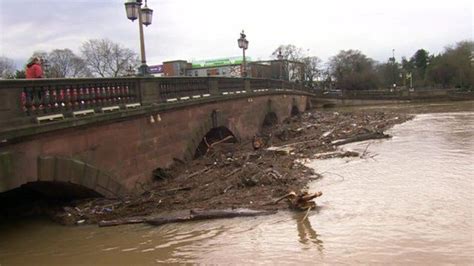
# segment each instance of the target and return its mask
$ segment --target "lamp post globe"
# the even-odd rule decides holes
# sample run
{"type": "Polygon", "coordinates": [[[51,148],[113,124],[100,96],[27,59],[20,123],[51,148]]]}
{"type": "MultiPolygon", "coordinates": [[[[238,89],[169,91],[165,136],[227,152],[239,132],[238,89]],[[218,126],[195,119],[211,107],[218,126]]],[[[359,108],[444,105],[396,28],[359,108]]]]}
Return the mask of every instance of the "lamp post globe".
{"type": "Polygon", "coordinates": [[[126,2],[125,1],[125,6],[126,10],[127,18],[133,21],[138,18],[139,15],[140,3],[134,0],[130,0],[126,2]]]}
{"type": "Polygon", "coordinates": [[[144,40],[143,25],[147,26],[151,24],[152,20],[153,10],[147,7],[147,0],[145,0],[145,5],[142,9],[142,0],[128,0],[124,3],[126,10],[127,18],[133,21],[138,18],[139,26],[140,42],[141,60],[141,64],[138,71],[139,75],[144,76],[149,74],[149,70],[146,62],[145,47],[144,40]]]}
{"type": "Polygon", "coordinates": [[[152,24],[152,20],[153,10],[147,7],[146,3],[145,5],[141,10],[142,21],[143,25],[147,26],[152,24]]]}

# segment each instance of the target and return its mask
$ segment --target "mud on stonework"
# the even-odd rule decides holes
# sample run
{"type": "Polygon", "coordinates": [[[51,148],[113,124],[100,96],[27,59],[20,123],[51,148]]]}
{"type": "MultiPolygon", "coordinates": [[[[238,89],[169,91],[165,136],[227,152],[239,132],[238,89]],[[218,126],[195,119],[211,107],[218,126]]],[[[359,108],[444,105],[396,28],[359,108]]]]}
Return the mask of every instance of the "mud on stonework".
{"type": "MultiPolygon", "coordinates": [[[[249,140],[238,143],[230,132],[220,132],[202,142],[194,160],[187,162],[176,159],[174,165],[167,169],[158,168],[154,172],[154,181],[143,187],[144,192],[139,196],[132,196],[119,199],[105,199],[99,198],[74,201],[66,206],[57,206],[54,211],[49,210],[48,214],[55,220],[63,224],[91,224],[103,221],[112,221],[109,225],[125,223],[143,222],[145,217],[160,216],[160,222],[173,213],[191,210],[191,215],[185,217],[194,217],[192,213],[207,211],[229,209],[250,209],[262,211],[272,211],[294,207],[297,201],[290,199],[298,194],[311,199],[321,195],[312,190],[309,194],[303,194],[309,181],[321,178],[318,172],[303,165],[303,159],[322,159],[334,157],[365,156],[356,152],[339,150],[338,146],[351,142],[390,137],[383,132],[392,126],[410,119],[409,115],[389,112],[367,111],[346,112],[324,111],[312,111],[295,116],[275,125],[265,124],[260,134],[249,140]],[[286,195],[288,200],[280,200],[286,195]]],[[[178,220],[185,219],[178,215],[178,220]]],[[[219,217],[224,213],[218,212],[219,217]]]]}

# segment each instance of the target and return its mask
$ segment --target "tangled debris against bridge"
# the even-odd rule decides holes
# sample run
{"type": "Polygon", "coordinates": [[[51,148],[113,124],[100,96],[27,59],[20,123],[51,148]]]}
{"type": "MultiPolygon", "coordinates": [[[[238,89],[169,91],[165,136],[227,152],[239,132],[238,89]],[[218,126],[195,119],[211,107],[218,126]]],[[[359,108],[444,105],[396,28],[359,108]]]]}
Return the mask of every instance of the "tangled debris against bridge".
{"type": "Polygon", "coordinates": [[[314,198],[321,196],[321,192],[304,192],[309,181],[321,178],[318,172],[303,165],[304,159],[322,159],[336,157],[356,156],[363,157],[368,155],[350,151],[339,150],[338,146],[352,142],[371,139],[389,138],[384,131],[394,125],[410,119],[410,115],[386,112],[360,112],[311,111],[292,117],[278,124],[264,126],[261,132],[251,140],[236,142],[233,136],[224,136],[218,140],[206,140],[207,148],[204,154],[190,162],[184,162],[177,159],[172,167],[165,169],[159,168],[154,171],[154,180],[148,184],[142,184],[143,193],[139,196],[111,199],[96,199],[78,200],[56,209],[52,218],[63,224],[85,224],[98,223],[102,221],[102,225],[111,225],[146,221],[143,217],[158,216],[166,213],[183,211],[189,215],[194,211],[230,210],[240,208],[264,211],[271,211],[289,208],[281,199],[286,198],[293,208],[307,210],[315,207],[314,198]]]}

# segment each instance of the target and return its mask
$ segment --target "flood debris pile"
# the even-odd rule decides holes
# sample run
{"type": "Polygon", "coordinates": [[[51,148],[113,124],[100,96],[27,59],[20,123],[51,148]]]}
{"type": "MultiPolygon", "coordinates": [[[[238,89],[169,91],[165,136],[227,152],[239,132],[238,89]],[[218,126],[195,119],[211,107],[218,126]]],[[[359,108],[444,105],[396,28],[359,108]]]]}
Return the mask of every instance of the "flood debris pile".
{"type": "Polygon", "coordinates": [[[140,196],[128,197],[120,199],[97,199],[76,201],[55,214],[55,219],[65,224],[97,223],[103,221],[143,222],[149,217],[168,213],[185,212],[188,218],[196,209],[205,211],[237,209],[269,211],[288,208],[284,198],[296,209],[307,210],[315,207],[313,199],[321,195],[321,192],[311,193],[305,190],[308,181],[320,178],[319,173],[303,165],[305,159],[321,159],[334,157],[361,156],[357,152],[337,150],[337,147],[350,142],[390,137],[382,132],[395,124],[403,122],[409,119],[407,115],[383,112],[354,112],[348,113],[328,111],[313,111],[294,116],[274,126],[265,126],[260,133],[251,140],[239,142],[228,135],[207,144],[206,152],[192,161],[186,162],[176,159],[174,164],[168,169],[158,168],[154,171],[154,181],[142,187],[144,191],[140,196]]]}

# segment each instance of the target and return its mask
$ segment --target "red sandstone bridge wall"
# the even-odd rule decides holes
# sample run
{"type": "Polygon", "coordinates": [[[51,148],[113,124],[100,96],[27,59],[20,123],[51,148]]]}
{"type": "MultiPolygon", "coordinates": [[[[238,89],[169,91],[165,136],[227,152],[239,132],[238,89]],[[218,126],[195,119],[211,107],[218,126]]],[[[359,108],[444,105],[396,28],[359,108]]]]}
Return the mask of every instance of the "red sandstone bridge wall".
{"type": "Polygon", "coordinates": [[[127,192],[140,190],[142,184],[149,182],[152,177],[152,171],[158,167],[167,167],[173,162],[173,158],[185,160],[191,159],[200,141],[211,128],[218,126],[225,126],[238,138],[243,140],[253,137],[261,128],[265,115],[270,112],[275,112],[280,122],[290,116],[293,105],[297,106],[300,111],[306,110],[307,96],[279,95],[253,96],[225,101],[195,105],[153,113],[117,122],[91,125],[80,128],[66,129],[35,136],[29,140],[4,147],[3,152],[7,151],[9,157],[6,161],[12,163],[11,180],[0,182],[0,186],[15,188],[28,182],[43,181],[58,181],[83,185],[104,195],[117,195],[127,192]],[[214,111],[215,118],[211,119],[214,111]]]}

